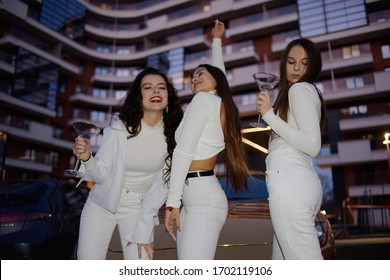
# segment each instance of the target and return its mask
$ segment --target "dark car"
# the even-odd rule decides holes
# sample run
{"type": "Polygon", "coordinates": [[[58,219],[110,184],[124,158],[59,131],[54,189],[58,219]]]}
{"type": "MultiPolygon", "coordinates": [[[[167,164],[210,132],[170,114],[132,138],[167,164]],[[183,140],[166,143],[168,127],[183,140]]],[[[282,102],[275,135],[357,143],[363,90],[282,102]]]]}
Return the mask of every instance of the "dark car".
{"type": "Polygon", "coordinates": [[[229,181],[227,185],[227,179],[225,175],[219,174],[218,178],[221,185],[224,190],[229,201],[240,200],[268,200],[268,193],[265,180],[265,174],[260,171],[251,171],[251,176],[247,179],[248,185],[248,191],[239,192],[235,192],[231,186],[229,181]]]}
{"type": "Polygon", "coordinates": [[[82,185],[77,188],[75,183],[47,179],[49,180],[26,180],[7,182],[0,184],[0,259],[51,259],[56,260],[71,259],[77,242],[80,217],[81,212],[88,195],[89,189],[82,185]]]}

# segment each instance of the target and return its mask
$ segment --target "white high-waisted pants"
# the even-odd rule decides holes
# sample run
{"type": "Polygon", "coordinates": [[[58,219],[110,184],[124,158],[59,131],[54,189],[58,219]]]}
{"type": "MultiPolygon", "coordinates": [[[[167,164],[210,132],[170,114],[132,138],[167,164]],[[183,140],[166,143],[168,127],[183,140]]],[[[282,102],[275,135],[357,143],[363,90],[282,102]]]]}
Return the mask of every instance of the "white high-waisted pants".
{"type": "MultiPolygon", "coordinates": [[[[130,192],[124,189],[123,191],[118,209],[115,214],[103,208],[88,198],[81,215],[79,237],[77,253],[77,258],[83,260],[105,260],[112,235],[116,225],[118,225],[118,229],[120,236],[123,252],[124,259],[138,259],[138,251],[136,243],[127,247],[128,240],[123,237],[130,235],[134,229],[137,219],[139,215],[143,199],[142,195],[130,192]]],[[[145,251],[142,251],[142,259],[148,259],[145,251]]]]}
{"type": "Polygon", "coordinates": [[[228,205],[226,196],[216,176],[207,176],[203,177],[188,178],[188,185],[184,185],[183,198],[183,207],[180,214],[181,231],[177,232],[177,247],[179,260],[210,260],[214,259],[220,232],[226,220],[228,211],[228,205]]]}
{"type": "Polygon", "coordinates": [[[269,202],[271,218],[274,230],[273,249],[272,259],[301,259],[308,260],[323,259],[319,242],[315,228],[315,217],[320,208],[322,199],[322,187],[317,174],[313,168],[311,158],[288,149],[281,149],[270,153],[266,159],[267,170],[266,175],[267,188],[269,193],[269,202]]]}

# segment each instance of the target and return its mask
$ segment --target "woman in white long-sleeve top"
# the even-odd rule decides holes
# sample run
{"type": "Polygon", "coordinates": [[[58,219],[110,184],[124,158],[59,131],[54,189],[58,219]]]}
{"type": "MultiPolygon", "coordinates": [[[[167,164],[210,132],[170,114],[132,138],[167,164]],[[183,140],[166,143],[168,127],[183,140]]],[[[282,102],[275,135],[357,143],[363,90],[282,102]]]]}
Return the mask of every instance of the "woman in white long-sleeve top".
{"type": "Polygon", "coordinates": [[[322,187],[317,174],[313,166],[312,159],[319,153],[321,146],[321,130],[325,123],[326,117],[326,111],[324,102],[320,92],[314,84],[321,70],[322,66],[320,53],[313,42],[302,37],[289,43],[281,58],[279,92],[273,108],[268,94],[264,92],[260,93],[257,100],[257,110],[272,129],[269,145],[269,153],[266,159],[266,179],[269,196],[271,218],[275,233],[273,243],[273,259],[323,259],[314,223],[315,218],[320,208],[322,200],[322,187]]]}
{"type": "Polygon", "coordinates": [[[78,259],[105,259],[114,228],[118,226],[123,251],[124,259],[153,259],[153,231],[159,208],[166,202],[167,188],[164,184],[168,183],[172,155],[175,145],[174,134],[183,114],[176,91],[166,75],[153,68],[147,68],[139,73],[135,79],[121,107],[118,115],[103,132],[103,140],[95,157],[91,154],[89,141],[78,137],[73,147],[73,153],[80,156],[82,161],[81,170],[85,175],[81,180],[91,181],[95,183],[90,193],[81,215],[79,240],[77,255],[78,259]]]}
{"type": "Polygon", "coordinates": [[[178,259],[213,259],[216,249],[220,232],[226,220],[228,208],[227,198],[214,172],[214,168],[219,154],[224,151],[227,175],[236,191],[247,188],[247,177],[249,173],[246,162],[245,153],[241,139],[240,121],[238,109],[234,103],[224,71],[221,46],[221,39],[224,29],[223,23],[216,21],[214,29],[214,37],[221,36],[213,41],[213,55],[214,63],[223,69],[206,64],[200,65],[195,71],[192,77],[192,90],[195,94],[185,113],[182,121],[175,134],[177,145],[173,154],[169,193],[166,205],[165,225],[168,231],[175,240],[174,223],[179,230],[177,234],[178,259]],[[180,212],[181,200],[184,204],[180,212]]]}

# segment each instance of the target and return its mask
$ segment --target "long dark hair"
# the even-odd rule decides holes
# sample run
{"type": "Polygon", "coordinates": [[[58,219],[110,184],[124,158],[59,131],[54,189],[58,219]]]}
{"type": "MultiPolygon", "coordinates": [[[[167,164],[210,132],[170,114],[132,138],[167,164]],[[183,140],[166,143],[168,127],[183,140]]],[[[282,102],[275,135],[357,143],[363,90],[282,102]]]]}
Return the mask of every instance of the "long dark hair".
{"type": "Polygon", "coordinates": [[[305,51],[307,55],[308,59],[308,63],[306,71],[302,76],[298,82],[307,82],[312,84],[316,89],[321,102],[321,116],[320,125],[323,130],[326,124],[327,115],[325,103],[323,99],[322,95],[319,89],[315,86],[314,82],[317,80],[322,68],[322,61],[320,52],[316,46],[311,40],[304,38],[300,38],[292,41],[288,44],[285,50],[282,55],[280,65],[280,81],[278,86],[279,92],[274,105],[274,111],[285,121],[287,121],[289,106],[288,92],[291,86],[292,86],[287,79],[286,67],[288,59],[288,56],[292,48],[297,45],[301,46],[305,51]]]}
{"type": "Polygon", "coordinates": [[[228,181],[230,181],[233,188],[236,192],[244,190],[247,191],[248,187],[247,178],[249,174],[249,169],[247,163],[246,155],[241,135],[241,123],[238,109],[232,97],[226,76],[219,68],[206,64],[202,64],[197,67],[204,67],[213,77],[216,81],[217,84],[215,89],[218,96],[222,99],[222,103],[225,109],[226,122],[225,127],[223,127],[225,142],[225,158],[226,174],[228,181]]]}
{"type": "Polygon", "coordinates": [[[164,172],[164,182],[167,183],[170,176],[171,162],[173,151],[176,145],[174,134],[183,116],[183,111],[176,90],[171,83],[166,75],[154,68],[146,68],[137,75],[123,102],[119,112],[119,118],[121,119],[130,135],[129,138],[137,136],[141,130],[141,121],[143,117],[141,86],[142,79],[147,75],[158,75],[162,77],[166,83],[168,94],[168,109],[163,111],[164,134],[166,138],[167,148],[167,156],[164,160],[168,167],[164,172]]]}

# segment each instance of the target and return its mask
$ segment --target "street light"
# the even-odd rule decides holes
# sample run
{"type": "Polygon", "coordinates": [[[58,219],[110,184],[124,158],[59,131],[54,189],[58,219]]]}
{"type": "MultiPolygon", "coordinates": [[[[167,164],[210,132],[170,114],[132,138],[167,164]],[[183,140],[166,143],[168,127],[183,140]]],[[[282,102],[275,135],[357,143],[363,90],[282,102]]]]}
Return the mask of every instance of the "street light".
{"type": "Polygon", "coordinates": [[[384,139],[383,144],[387,145],[386,146],[388,158],[389,164],[389,170],[390,168],[390,146],[389,148],[390,140],[390,133],[386,133],[385,132],[384,137],[385,141],[384,139]]]}

